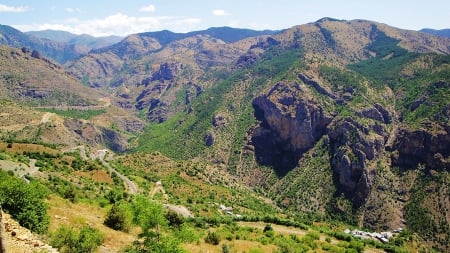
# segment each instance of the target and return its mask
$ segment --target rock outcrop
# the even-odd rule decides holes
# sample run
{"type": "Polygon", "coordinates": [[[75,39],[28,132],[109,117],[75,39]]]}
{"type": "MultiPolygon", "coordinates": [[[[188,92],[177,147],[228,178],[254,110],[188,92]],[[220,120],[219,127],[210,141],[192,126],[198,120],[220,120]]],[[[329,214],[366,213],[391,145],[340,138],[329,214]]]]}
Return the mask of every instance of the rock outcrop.
{"type": "Polygon", "coordinates": [[[356,115],[360,117],[364,117],[376,120],[386,124],[388,124],[392,122],[392,117],[390,113],[381,105],[377,103],[372,107],[363,109],[363,110],[357,112],[356,115]]]}
{"type": "Polygon", "coordinates": [[[384,148],[385,137],[376,134],[370,133],[369,129],[350,117],[347,118],[333,122],[329,127],[327,132],[330,138],[331,150],[333,155],[331,163],[338,188],[357,206],[361,205],[368,195],[372,184],[373,172],[366,165],[368,160],[373,160],[379,157],[384,148]]]}
{"type": "Polygon", "coordinates": [[[275,168],[277,174],[281,176],[285,174],[291,169],[298,165],[298,162],[303,153],[313,147],[315,143],[326,132],[326,128],[333,118],[315,102],[301,97],[302,89],[298,83],[292,83],[278,82],[270,91],[263,95],[254,99],[253,104],[256,118],[262,122],[253,132],[251,140],[255,148],[256,159],[260,164],[272,166],[275,168]]]}
{"type": "Polygon", "coordinates": [[[170,62],[172,63],[164,63],[160,65],[159,70],[152,74],[151,81],[163,81],[165,80],[170,81],[177,75],[179,71],[183,69],[183,64],[174,62],[170,62]]]}
{"type": "Polygon", "coordinates": [[[58,253],[59,251],[51,246],[41,241],[39,237],[27,229],[23,227],[16,221],[11,218],[9,214],[3,213],[3,224],[5,228],[5,234],[3,235],[6,242],[6,252],[17,253],[39,252],[48,253],[58,253]]]}
{"type": "Polygon", "coordinates": [[[430,169],[445,169],[450,171],[450,125],[445,125],[428,123],[424,125],[424,128],[412,131],[405,129],[399,129],[396,140],[393,145],[394,152],[393,152],[391,157],[393,166],[397,166],[404,169],[412,169],[417,168],[420,164],[430,169]]]}

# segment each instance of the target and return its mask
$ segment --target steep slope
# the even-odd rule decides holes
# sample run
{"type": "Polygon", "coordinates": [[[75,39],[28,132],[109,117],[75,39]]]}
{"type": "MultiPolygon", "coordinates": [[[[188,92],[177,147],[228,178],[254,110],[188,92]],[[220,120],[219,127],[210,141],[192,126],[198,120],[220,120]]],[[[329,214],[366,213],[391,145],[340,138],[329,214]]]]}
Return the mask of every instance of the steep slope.
{"type": "Polygon", "coordinates": [[[129,137],[143,128],[143,122],[134,115],[112,105],[106,95],[98,91],[85,86],[72,76],[67,74],[61,66],[45,58],[35,51],[21,50],[0,45],[0,97],[1,107],[0,140],[7,141],[35,142],[69,146],[83,144],[94,147],[108,147],[112,150],[120,152],[130,148],[131,144],[127,142],[129,137]]]}
{"type": "Polygon", "coordinates": [[[25,34],[33,36],[39,38],[65,43],[71,45],[75,45],[81,48],[85,48],[86,53],[93,49],[97,49],[110,46],[111,45],[119,42],[124,38],[117,36],[96,37],[85,34],[78,35],[63,31],[51,30],[44,30],[40,31],[33,31],[25,32],[25,34]]]}
{"type": "Polygon", "coordinates": [[[20,31],[9,26],[4,25],[0,25],[0,44],[9,46],[19,48],[25,47],[31,50],[37,50],[42,54],[60,63],[65,63],[66,61],[74,59],[88,52],[86,48],[77,46],[76,44],[69,44],[42,38],[33,37],[21,32],[20,31]]]}
{"type": "MultiPolygon", "coordinates": [[[[257,40],[229,65],[227,76],[220,76],[221,72],[211,72],[210,79],[202,77],[202,92],[191,100],[187,109],[151,125],[140,139],[140,150],[151,151],[158,150],[172,157],[180,159],[198,158],[207,159],[225,170],[244,184],[258,189],[272,198],[281,206],[317,217],[331,217],[364,226],[381,229],[391,229],[406,226],[419,233],[438,249],[445,250],[449,238],[446,233],[449,222],[445,203],[439,206],[438,211],[428,212],[418,217],[431,226],[426,233],[415,227],[417,217],[412,210],[425,210],[439,202],[449,182],[448,173],[449,156],[448,152],[449,56],[450,40],[412,31],[407,31],[364,20],[343,21],[326,18],[317,22],[291,28],[276,35],[257,40]],[[437,192],[428,203],[422,196],[423,192],[412,184],[424,180],[437,192]],[[213,85],[204,85],[210,80],[214,80],[213,85]]],[[[149,103],[150,107],[161,108],[159,103],[149,103]]],[[[182,75],[171,72],[175,79],[182,75]]]]}
{"type": "Polygon", "coordinates": [[[0,45],[1,64],[0,77],[0,88],[2,91],[2,98],[12,99],[33,105],[49,106],[50,105],[94,105],[98,103],[97,100],[100,95],[95,90],[94,92],[81,84],[78,80],[67,74],[65,70],[59,65],[44,57],[37,51],[30,51],[26,49],[18,49],[0,45]]]}
{"type": "MultiPolygon", "coordinates": [[[[362,20],[347,21],[325,18],[316,22],[293,27],[274,34],[245,38],[213,34],[214,29],[196,33],[178,34],[167,31],[129,36],[119,43],[97,51],[65,65],[70,72],[86,85],[110,94],[110,100],[115,109],[126,115],[138,113],[149,122],[144,132],[136,141],[138,150],[144,153],[159,152],[177,160],[207,161],[211,165],[209,179],[225,178],[234,185],[242,185],[270,198],[280,207],[293,214],[314,219],[337,219],[356,225],[381,230],[407,227],[418,234],[439,251],[448,251],[449,233],[448,197],[450,150],[450,103],[450,40],[419,32],[402,30],[383,24],[362,20]]],[[[91,121],[71,119],[64,122],[66,126],[92,145],[106,136],[115,143],[123,143],[112,130],[110,114],[103,114],[103,135],[97,134],[99,127],[91,121]]],[[[139,126],[140,121],[123,121],[120,127],[139,126]]],[[[122,151],[130,147],[109,145],[116,151],[122,151]]]]}
{"type": "MultiPolygon", "coordinates": [[[[152,121],[164,121],[176,112],[185,110],[191,100],[201,93],[203,89],[212,85],[219,76],[213,76],[213,72],[223,71],[222,77],[230,72],[238,58],[247,51],[250,46],[256,42],[257,38],[249,38],[233,43],[228,43],[208,35],[208,31],[217,31],[215,30],[208,30],[203,33],[196,31],[195,35],[185,34],[177,34],[166,31],[155,33],[131,35],[116,45],[93,52],[76,61],[65,65],[72,73],[85,83],[95,87],[108,87],[115,91],[115,103],[129,110],[139,110],[146,114],[148,119],[152,121]]],[[[239,34],[240,29],[232,30],[235,34],[239,34]]],[[[260,37],[261,41],[266,37],[260,37]]]]}

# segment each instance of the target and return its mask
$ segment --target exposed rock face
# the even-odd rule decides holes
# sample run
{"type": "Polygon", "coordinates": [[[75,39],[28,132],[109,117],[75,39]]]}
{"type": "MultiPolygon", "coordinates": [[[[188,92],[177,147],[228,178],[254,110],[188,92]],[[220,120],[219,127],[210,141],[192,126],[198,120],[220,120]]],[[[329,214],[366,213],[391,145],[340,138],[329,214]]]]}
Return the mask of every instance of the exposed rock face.
{"type": "Polygon", "coordinates": [[[165,80],[169,80],[169,81],[173,79],[179,71],[183,69],[183,64],[179,63],[173,63],[175,62],[171,63],[165,63],[161,64],[159,70],[154,73],[151,78],[151,81],[155,81],[158,80],[162,81],[165,80]]]}
{"type": "Polygon", "coordinates": [[[300,80],[301,80],[306,84],[311,86],[319,92],[319,93],[334,99],[338,98],[331,92],[331,91],[316,81],[308,77],[304,74],[300,73],[298,76],[300,80]]]}
{"type": "Polygon", "coordinates": [[[64,121],[64,125],[69,129],[77,134],[83,141],[91,146],[104,145],[115,152],[124,152],[129,148],[129,144],[127,142],[127,138],[121,134],[113,130],[103,127],[97,127],[91,123],[81,120],[72,119],[64,121]]]}
{"type": "Polygon", "coordinates": [[[296,166],[302,154],[313,146],[318,139],[325,133],[327,125],[331,122],[332,117],[313,101],[303,99],[301,95],[302,91],[300,85],[296,83],[289,83],[279,82],[266,94],[256,98],[253,102],[256,118],[261,121],[260,126],[253,131],[252,142],[255,147],[255,153],[257,161],[261,164],[273,166],[278,175],[283,175],[296,166]]]}
{"type": "MultiPolygon", "coordinates": [[[[160,122],[166,121],[170,113],[168,105],[172,103],[172,97],[163,97],[165,93],[180,87],[181,84],[175,80],[175,78],[183,68],[183,64],[176,62],[167,62],[159,65],[159,69],[153,73],[151,77],[147,77],[141,81],[141,85],[146,86],[137,97],[136,100],[135,108],[139,110],[148,110],[147,114],[147,118],[149,121],[160,122]]],[[[186,105],[190,104],[192,98],[199,95],[202,91],[201,87],[190,82],[186,84],[186,96],[185,103],[186,105]]]]}
{"type": "Polygon", "coordinates": [[[450,126],[448,125],[428,124],[424,126],[427,128],[413,131],[409,131],[405,129],[400,129],[398,133],[397,138],[393,146],[394,151],[391,157],[393,166],[398,166],[404,169],[415,168],[420,164],[422,164],[431,169],[445,169],[450,171],[450,126]]]}
{"type": "Polygon", "coordinates": [[[371,187],[371,173],[366,165],[367,160],[372,160],[378,158],[384,147],[384,137],[377,135],[369,135],[369,129],[362,125],[352,118],[348,117],[341,121],[334,122],[329,126],[328,133],[331,145],[331,151],[334,155],[332,159],[331,163],[338,185],[341,189],[353,202],[357,206],[361,205],[368,195],[371,187]]]}
{"type": "Polygon", "coordinates": [[[390,113],[381,105],[377,103],[372,107],[363,109],[355,114],[360,117],[364,117],[372,119],[388,124],[392,122],[392,117],[390,113]]]}

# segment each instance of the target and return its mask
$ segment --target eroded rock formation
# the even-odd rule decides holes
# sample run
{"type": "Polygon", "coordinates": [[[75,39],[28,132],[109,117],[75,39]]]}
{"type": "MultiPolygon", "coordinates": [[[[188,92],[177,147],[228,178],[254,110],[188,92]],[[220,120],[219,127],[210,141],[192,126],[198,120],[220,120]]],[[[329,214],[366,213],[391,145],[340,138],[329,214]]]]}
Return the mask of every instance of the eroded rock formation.
{"type": "Polygon", "coordinates": [[[314,144],[326,131],[326,127],[332,121],[332,116],[325,112],[316,102],[301,97],[302,89],[298,83],[292,83],[278,82],[267,94],[257,97],[253,102],[256,118],[261,121],[260,126],[253,131],[252,142],[255,147],[256,160],[261,164],[273,166],[278,175],[284,175],[291,169],[298,165],[298,162],[303,153],[311,148],[314,144]]]}

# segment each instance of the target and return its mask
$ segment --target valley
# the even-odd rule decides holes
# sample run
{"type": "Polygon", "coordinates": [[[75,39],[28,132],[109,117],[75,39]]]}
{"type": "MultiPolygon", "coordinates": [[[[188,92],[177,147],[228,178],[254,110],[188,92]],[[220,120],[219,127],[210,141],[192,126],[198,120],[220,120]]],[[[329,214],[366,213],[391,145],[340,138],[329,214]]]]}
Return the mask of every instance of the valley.
{"type": "Polygon", "coordinates": [[[47,50],[21,32],[8,29],[2,38],[20,39],[19,48],[0,44],[0,179],[0,202],[6,212],[23,226],[39,234],[39,239],[63,252],[74,252],[75,248],[86,247],[86,252],[260,252],[447,252],[450,244],[450,39],[421,32],[400,29],[372,21],[324,19],[278,31],[257,31],[225,27],[187,33],[153,32],[134,34],[108,44],[68,55],[67,50],[55,56],[67,42],[57,42],[55,48],[47,50]],[[401,232],[388,241],[352,237],[344,230],[393,231],[400,228],[401,232]],[[21,203],[16,196],[30,196],[31,200],[21,203]]]}

